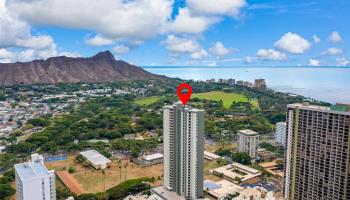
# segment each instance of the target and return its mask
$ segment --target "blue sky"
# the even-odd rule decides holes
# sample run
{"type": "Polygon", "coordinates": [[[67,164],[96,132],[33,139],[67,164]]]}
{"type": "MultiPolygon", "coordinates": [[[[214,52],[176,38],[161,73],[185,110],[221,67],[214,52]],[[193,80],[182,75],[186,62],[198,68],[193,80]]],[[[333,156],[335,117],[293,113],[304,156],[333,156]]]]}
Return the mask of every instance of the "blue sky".
{"type": "Polygon", "coordinates": [[[0,62],[26,61],[60,55],[89,57],[100,51],[110,50],[117,58],[140,66],[162,65],[240,66],[349,66],[350,23],[349,19],[350,1],[344,0],[332,1],[328,0],[308,1],[282,0],[276,1],[258,0],[173,0],[65,0],[0,0],[0,62]]]}

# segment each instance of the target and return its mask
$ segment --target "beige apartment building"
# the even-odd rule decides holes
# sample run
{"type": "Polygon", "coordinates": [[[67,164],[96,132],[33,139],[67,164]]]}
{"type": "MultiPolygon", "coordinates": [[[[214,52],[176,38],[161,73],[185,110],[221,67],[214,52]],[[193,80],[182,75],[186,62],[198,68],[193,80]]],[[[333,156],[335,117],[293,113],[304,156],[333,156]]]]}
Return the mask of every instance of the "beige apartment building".
{"type": "Polygon", "coordinates": [[[350,150],[350,108],[345,105],[338,105],[330,107],[317,106],[306,104],[292,104],[288,106],[288,113],[286,151],[284,197],[289,200],[345,200],[350,199],[350,181],[349,176],[350,168],[350,162],[349,158],[350,150]]]}

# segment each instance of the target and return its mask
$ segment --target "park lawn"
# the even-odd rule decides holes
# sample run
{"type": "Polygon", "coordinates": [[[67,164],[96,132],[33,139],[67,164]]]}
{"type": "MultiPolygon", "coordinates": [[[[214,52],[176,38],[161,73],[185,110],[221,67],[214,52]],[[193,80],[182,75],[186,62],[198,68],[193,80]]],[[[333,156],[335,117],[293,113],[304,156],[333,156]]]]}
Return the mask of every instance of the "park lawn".
{"type": "Polygon", "coordinates": [[[250,100],[245,96],[241,94],[233,93],[227,93],[220,91],[211,91],[213,92],[200,93],[194,94],[193,93],[192,98],[198,98],[202,99],[213,100],[217,101],[222,100],[224,108],[230,108],[230,105],[231,107],[233,101],[238,102],[250,102],[255,108],[259,109],[259,105],[257,101],[255,100],[250,100]]]}
{"type": "MultiPolygon", "coordinates": [[[[88,193],[92,193],[101,192],[121,183],[127,180],[145,177],[150,177],[148,178],[154,177],[156,180],[163,175],[163,165],[159,164],[143,168],[142,168],[131,162],[127,160],[123,160],[121,166],[123,167],[120,169],[116,161],[113,162],[110,168],[105,169],[105,174],[104,178],[101,170],[95,170],[90,167],[89,169],[80,171],[80,172],[73,174],[73,175],[88,193]]],[[[162,181],[156,181],[154,185],[159,185],[162,181]]]]}
{"type": "Polygon", "coordinates": [[[143,105],[147,106],[152,104],[156,102],[160,99],[162,98],[158,96],[153,96],[155,97],[148,97],[144,98],[136,99],[134,102],[139,105],[143,105]]]}

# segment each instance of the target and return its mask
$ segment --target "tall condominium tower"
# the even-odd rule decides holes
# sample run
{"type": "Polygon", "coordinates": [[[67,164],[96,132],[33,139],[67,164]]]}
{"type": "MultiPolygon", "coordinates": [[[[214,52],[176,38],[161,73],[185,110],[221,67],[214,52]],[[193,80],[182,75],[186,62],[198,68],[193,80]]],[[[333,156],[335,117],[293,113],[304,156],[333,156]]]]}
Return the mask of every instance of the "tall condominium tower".
{"type": "Polygon", "coordinates": [[[43,161],[43,157],[37,154],[33,154],[31,160],[31,161],[24,163],[16,164],[15,167],[16,191],[16,200],[56,200],[55,175],[53,171],[48,171],[46,167],[44,166],[43,161]]]}
{"type": "Polygon", "coordinates": [[[180,102],[173,105],[164,107],[163,123],[164,159],[164,187],[170,191],[175,192],[183,198],[192,200],[202,198],[203,196],[203,179],[204,147],[204,110],[201,110],[182,105],[180,102]]]}
{"type": "Polygon", "coordinates": [[[248,153],[251,158],[255,158],[257,157],[258,139],[258,133],[254,131],[247,129],[249,130],[241,130],[237,132],[238,139],[237,146],[238,152],[244,152],[248,153]]]}
{"type": "Polygon", "coordinates": [[[275,141],[280,144],[284,147],[285,147],[286,143],[286,122],[280,122],[276,123],[276,130],[275,137],[275,141]]]}
{"type": "Polygon", "coordinates": [[[344,105],[338,105],[331,107],[316,106],[307,104],[292,104],[288,105],[287,140],[286,145],[285,180],[284,197],[289,200],[343,200],[350,199],[350,157],[350,110],[344,105]]]}

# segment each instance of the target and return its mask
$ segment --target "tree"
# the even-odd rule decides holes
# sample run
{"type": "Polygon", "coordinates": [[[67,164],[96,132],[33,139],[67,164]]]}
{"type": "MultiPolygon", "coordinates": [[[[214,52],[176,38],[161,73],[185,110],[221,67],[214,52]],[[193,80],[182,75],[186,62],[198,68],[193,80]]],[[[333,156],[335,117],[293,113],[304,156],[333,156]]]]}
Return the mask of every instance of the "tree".
{"type": "Polygon", "coordinates": [[[251,159],[248,153],[244,152],[240,152],[233,154],[232,159],[235,162],[242,164],[247,165],[251,164],[251,159]]]}
{"type": "Polygon", "coordinates": [[[0,184],[0,199],[5,199],[5,198],[10,196],[14,194],[15,194],[16,190],[11,187],[10,185],[6,184],[0,184]]]}

